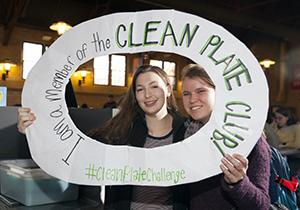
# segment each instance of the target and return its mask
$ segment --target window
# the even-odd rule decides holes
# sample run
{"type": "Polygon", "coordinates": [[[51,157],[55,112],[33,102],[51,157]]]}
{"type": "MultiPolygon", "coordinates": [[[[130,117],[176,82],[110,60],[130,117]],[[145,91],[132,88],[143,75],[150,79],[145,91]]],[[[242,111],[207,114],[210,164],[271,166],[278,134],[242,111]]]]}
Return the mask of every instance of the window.
{"type": "Polygon", "coordinates": [[[101,56],[94,58],[94,66],[93,64],[94,70],[94,84],[103,85],[108,85],[109,81],[109,56],[101,56]]]}
{"type": "Polygon", "coordinates": [[[94,84],[103,85],[121,86],[125,86],[126,72],[126,56],[120,55],[108,55],[106,56],[101,56],[94,58],[94,65],[93,63],[94,71],[94,84]]]}
{"type": "Polygon", "coordinates": [[[163,69],[167,74],[169,78],[172,85],[173,85],[173,89],[176,89],[176,64],[175,62],[171,62],[159,60],[150,60],[150,65],[157,66],[163,69]]]}
{"type": "Polygon", "coordinates": [[[38,44],[26,42],[24,42],[23,45],[23,79],[26,79],[28,75],[28,74],[32,68],[36,63],[42,55],[43,51],[43,46],[42,44],[38,44]]]}

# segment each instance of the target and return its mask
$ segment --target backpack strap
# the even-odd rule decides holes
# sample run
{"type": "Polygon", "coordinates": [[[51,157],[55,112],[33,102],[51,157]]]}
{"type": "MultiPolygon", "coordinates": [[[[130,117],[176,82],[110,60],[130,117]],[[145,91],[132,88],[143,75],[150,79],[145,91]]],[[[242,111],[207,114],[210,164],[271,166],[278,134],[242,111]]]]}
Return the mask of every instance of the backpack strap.
{"type": "Polygon", "coordinates": [[[288,189],[293,192],[296,192],[298,188],[299,184],[298,180],[296,178],[292,177],[291,176],[291,180],[288,180],[283,178],[279,176],[276,176],[276,177],[275,181],[281,185],[282,186],[288,189]]]}

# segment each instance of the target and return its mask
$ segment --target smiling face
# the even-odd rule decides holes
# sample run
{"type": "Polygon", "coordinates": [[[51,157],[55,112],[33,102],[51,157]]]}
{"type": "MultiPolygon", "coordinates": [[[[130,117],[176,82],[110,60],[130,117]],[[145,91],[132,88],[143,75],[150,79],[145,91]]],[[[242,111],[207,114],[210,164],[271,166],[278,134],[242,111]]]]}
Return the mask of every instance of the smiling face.
{"type": "Polygon", "coordinates": [[[137,102],[140,107],[145,113],[145,115],[152,116],[163,116],[167,114],[167,97],[171,95],[171,87],[164,82],[160,76],[153,72],[147,72],[145,73],[141,73],[138,77],[136,81],[136,89],[135,93],[137,102]]]}
{"type": "Polygon", "coordinates": [[[200,121],[204,123],[208,122],[209,118],[214,107],[215,101],[215,89],[209,85],[209,84],[199,77],[192,77],[194,78],[185,77],[183,81],[182,85],[183,104],[186,111],[194,120],[196,120],[200,121]]]}

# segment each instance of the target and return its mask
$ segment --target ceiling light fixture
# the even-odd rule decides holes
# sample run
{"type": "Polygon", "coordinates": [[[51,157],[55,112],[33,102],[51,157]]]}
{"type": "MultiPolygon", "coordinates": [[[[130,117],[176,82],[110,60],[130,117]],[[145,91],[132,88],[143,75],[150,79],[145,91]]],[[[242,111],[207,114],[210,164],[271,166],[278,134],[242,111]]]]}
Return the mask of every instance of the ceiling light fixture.
{"type": "Polygon", "coordinates": [[[56,23],[53,23],[50,27],[51,30],[57,31],[58,34],[61,35],[71,28],[73,27],[68,24],[64,22],[60,21],[56,23]]]}
{"type": "Polygon", "coordinates": [[[268,59],[265,59],[259,62],[261,66],[262,65],[264,68],[268,69],[266,68],[270,68],[270,66],[275,64],[276,62],[272,60],[268,59]]]}

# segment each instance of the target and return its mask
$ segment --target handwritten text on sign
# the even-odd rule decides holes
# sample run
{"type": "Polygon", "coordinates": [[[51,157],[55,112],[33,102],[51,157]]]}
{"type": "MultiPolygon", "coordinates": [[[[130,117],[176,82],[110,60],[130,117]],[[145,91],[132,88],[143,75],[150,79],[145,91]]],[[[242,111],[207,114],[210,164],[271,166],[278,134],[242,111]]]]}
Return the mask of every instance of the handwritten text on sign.
{"type": "Polygon", "coordinates": [[[36,121],[27,131],[27,135],[31,152],[34,159],[42,168],[50,174],[64,180],[80,184],[94,185],[107,184],[119,185],[124,184],[169,186],[197,181],[220,173],[219,164],[223,154],[237,152],[248,155],[255,144],[260,135],[264,124],[268,102],[268,90],[263,72],[257,61],[248,49],[232,35],[218,25],[196,16],[172,10],[156,10],[143,12],[114,14],[94,19],[81,24],[73,28],[53,43],[31,72],[25,84],[22,97],[23,106],[32,108],[37,117],[36,121]],[[216,85],[216,105],[209,122],[196,134],[179,143],[157,148],[147,149],[125,146],[113,146],[100,143],[88,137],[76,128],[69,116],[64,97],[65,87],[72,73],[83,63],[97,56],[120,53],[139,53],[148,51],[154,51],[174,53],[187,57],[200,64],[206,69],[216,85]]]}

